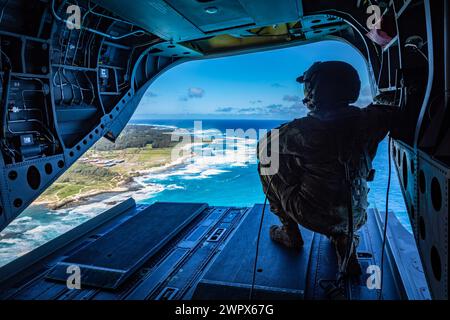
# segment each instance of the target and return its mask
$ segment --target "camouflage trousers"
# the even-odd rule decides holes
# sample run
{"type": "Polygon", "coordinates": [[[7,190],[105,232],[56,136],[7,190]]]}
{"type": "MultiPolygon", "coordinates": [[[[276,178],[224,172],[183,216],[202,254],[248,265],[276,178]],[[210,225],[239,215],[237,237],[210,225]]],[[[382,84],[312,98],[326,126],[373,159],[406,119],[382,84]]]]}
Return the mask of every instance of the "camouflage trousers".
{"type": "MultiPolygon", "coordinates": [[[[333,239],[348,235],[348,210],[346,205],[332,207],[325,210],[314,205],[319,199],[310,200],[312,196],[305,191],[305,187],[300,184],[296,185],[286,185],[277,173],[275,176],[268,176],[260,175],[264,193],[267,195],[271,211],[278,216],[283,225],[299,224],[304,227],[312,231],[320,233],[333,239]],[[272,184],[269,191],[269,183],[272,184]]],[[[361,228],[367,220],[367,197],[368,189],[365,179],[360,185],[359,190],[352,192],[353,196],[353,223],[355,231],[361,228]]]]}

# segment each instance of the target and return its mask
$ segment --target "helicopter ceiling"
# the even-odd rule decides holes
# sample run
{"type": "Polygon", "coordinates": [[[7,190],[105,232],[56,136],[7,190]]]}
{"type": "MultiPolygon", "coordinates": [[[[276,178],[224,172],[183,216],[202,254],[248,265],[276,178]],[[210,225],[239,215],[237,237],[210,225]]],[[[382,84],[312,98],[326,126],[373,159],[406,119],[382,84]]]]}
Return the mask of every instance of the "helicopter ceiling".
{"type": "Polygon", "coordinates": [[[175,0],[137,0],[133,1],[113,0],[96,0],[96,3],[127,20],[167,41],[179,42],[208,37],[220,33],[231,30],[256,28],[299,20],[303,13],[301,1],[297,0],[268,0],[264,1],[256,0],[195,0],[191,1],[175,0]]]}
{"type": "MultiPolygon", "coordinates": [[[[324,14],[304,16],[302,0],[270,0],[266,1],[250,0],[195,0],[191,1],[175,0],[154,0],[150,1],[138,0],[132,2],[120,0],[95,0],[96,3],[141,28],[172,44],[179,43],[187,47],[194,48],[203,55],[264,46],[265,45],[286,43],[295,40],[310,40],[350,29],[349,25],[339,17],[324,14]]],[[[178,56],[178,52],[173,52],[165,50],[160,53],[178,56]]],[[[311,11],[315,10],[314,6],[309,5],[311,11]]]]}

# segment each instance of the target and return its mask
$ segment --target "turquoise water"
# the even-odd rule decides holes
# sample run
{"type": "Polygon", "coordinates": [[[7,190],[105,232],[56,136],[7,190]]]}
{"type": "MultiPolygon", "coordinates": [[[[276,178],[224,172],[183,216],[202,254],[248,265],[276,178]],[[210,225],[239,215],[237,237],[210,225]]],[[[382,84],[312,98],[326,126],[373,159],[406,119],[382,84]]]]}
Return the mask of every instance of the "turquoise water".
{"type": "MultiPolygon", "coordinates": [[[[166,186],[172,186],[172,188],[167,188],[162,192],[142,202],[151,203],[155,201],[204,202],[217,206],[251,206],[255,203],[264,203],[264,195],[260,184],[254,152],[256,145],[256,140],[249,142],[248,146],[253,152],[247,157],[243,156],[232,159],[222,156],[212,156],[199,163],[192,163],[187,170],[178,168],[172,170],[166,174],[150,177],[145,182],[157,183],[166,186]],[[209,174],[203,174],[209,169],[209,174]]],[[[249,129],[270,129],[278,126],[286,121],[260,120],[202,120],[202,134],[206,137],[215,130],[225,133],[227,129],[241,129],[245,131],[249,129]]],[[[193,131],[193,120],[157,120],[153,121],[145,120],[131,121],[137,124],[155,124],[163,126],[170,126],[187,129],[193,131]]]]}
{"type": "MultiPolygon", "coordinates": [[[[249,139],[245,141],[237,141],[231,154],[213,149],[207,157],[194,156],[191,160],[164,170],[158,170],[138,179],[144,188],[137,192],[120,194],[108,199],[100,198],[95,201],[80,206],[53,211],[37,206],[32,206],[28,209],[6,229],[0,233],[0,265],[4,264],[84,222],[111,207],[111,201],[120,201],[132,196],[140,203],[150,204],[156,201],[195,202],[205,202],[211,205],[222,206],[251,206],[255,203],[262,203],[264,198],[256,168],[256,160],[255,155],[256,139],[249,139]]],[[[203,120],[202,131],[194,133],[199,137],[208,137],[213,133],[219,141],[227,142],[223,135],[226,129],[270,129],[280,125],[285,121],[263,120],[203,120]]],[[[369,202],[372,207],[385,211],[385,197],[388,173],[387,169],[388,165],[387,139],[380,144],[374,166],[377,171],[375,181],[370,184],[369,202]]],[[[411,230],[396,173],[393,168],[389,207],[406,227],[411,230]]],[[[134,124],[145,124],[159,126],[163,129],[168,127],[189,130],[192,134],[193,120],[149,120],[130,121],[134,124]]]]}

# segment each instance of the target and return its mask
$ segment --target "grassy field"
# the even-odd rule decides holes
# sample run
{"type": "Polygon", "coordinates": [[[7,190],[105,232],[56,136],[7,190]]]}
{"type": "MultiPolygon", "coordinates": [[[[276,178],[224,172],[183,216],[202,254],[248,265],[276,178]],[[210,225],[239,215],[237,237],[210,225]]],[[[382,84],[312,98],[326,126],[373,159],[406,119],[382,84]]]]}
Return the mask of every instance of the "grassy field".
{"type": "Polygon", "coordinates": [[[143,148],[131,148],[119,150],[99,152],[89,151],[88,157],[98,154],[105,160],[117,160],[122,159],[126,162],[118,165],[111,168],[112,171],[120,174],[146,170],[163,165],[170,162],[172,148],[161,148],[153,149],[151,145],[148,145],[143,148]]]}
{"type": "Polygon", "coordinates": [[[121,150],[101,151],[92,150],[87,152],[83,159],[84,161],[79,160],[44,193],[36,202],[46,203],[53,207],[57,207],[80,198],[99,193],[121,191],[125,191],[128,183],[132,182],[132,177],[139,175],[139,172],[164,165],[171,162],[171,152],[172,148],[159,148],[153,149],[150,144],[142,148],[129,148],[121,150]],[[112,160],[123,160],[123,162],[111,167],[105,167],[99,164],[89,163],[93,160],[103,161],[112,160]]]}

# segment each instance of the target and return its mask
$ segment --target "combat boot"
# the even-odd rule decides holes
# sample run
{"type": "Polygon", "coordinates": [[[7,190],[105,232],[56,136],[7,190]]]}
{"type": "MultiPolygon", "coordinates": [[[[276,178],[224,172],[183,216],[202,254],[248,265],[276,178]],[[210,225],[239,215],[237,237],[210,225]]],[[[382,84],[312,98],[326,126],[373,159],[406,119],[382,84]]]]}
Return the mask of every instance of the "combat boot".
{"type": "Polygon", "coordinates": [[[276,225],[272,225],[270,229],[270,238],[274,241],[286,247],[292,249],[299,250],[303,247],[304,242],[299,229],[298,225],[292,225],[286,226],[287,225],[280,226],[276,225]]]}

